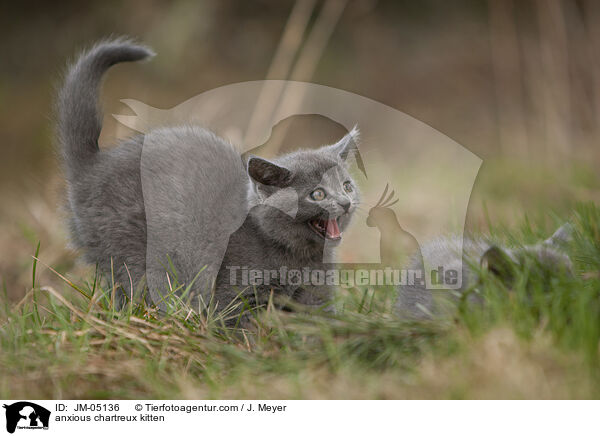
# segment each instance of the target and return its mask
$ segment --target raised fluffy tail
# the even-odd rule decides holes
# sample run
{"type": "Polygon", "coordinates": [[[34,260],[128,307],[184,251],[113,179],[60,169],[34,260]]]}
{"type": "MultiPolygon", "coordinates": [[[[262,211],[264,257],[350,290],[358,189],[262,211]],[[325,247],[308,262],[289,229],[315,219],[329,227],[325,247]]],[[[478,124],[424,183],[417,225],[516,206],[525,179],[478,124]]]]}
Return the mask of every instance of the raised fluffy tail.
{"type": "Polygon", "coordinates": [[[68,173],[72,173],[89,161],[98,150],[98,139],[100,135],[102,124],[102,115],[98,101],[100,86],[103,75],[108,68],[117,63],[142,60],[154,54],[150,49],[133,43],[126,39],[117,39],[100,42],[84,53],[69,68],[62,87],[59,92],[57,101],[58,123],[58,133],[63,159],[68,173]]]}

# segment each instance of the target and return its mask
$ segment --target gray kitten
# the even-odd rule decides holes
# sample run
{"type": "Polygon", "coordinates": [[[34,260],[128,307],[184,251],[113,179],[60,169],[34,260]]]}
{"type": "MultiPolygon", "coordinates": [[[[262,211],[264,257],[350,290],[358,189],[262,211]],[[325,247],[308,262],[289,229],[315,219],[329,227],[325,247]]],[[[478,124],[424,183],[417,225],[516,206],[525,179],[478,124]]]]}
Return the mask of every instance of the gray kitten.
{"type": "Polygon", "coordinates": [[[82,55],[69,70],[58,98],[58,131],[67,182],[71,234],[75,245],[83,250],[87,262],[98,264],[101,271],[114,277],[122,289],[120,304],[134,291],[148,286],[151,300],[164,309],[164,295],[171,289],[190,289],[194,304],[211,300],[218,309],[224,309],[239,297],[253,306],[265,304],[272,295],[283,307],[289,300],[312,306],[322,305],[330,301],[332,289],[322,284],[292,283],[273,276],[267,283],[246,285],[240,274],[245,270],[273,271],[283,266],[289,269],[326,269],[359,201],[358,191],[347,169],[346,160],[356,149],[357,131],[352,131],[337,143],[314,150],[301,150],[270,161],[256,157],[244,160],[231,144],[205,129],[195,126],[163,128],[129,139],[113,149],[100,151],[98,145],[102,117],[98,107],[98,93],[103,73],[115,63],[140,60],[152,55],[151,50],[124,40],[101,42],[82,55]]]}
{"type": "MultiPolygon", "coordinates": [[[[414,256],[406,269],[423,271],[423,258],[430,259],[433,265],[445,265],[449,268],[462,272],[462,286],[456,290],[429,290],[422,284],[399,286],[395,309],[400,316],[421,319],[451,313],[462,293],[478,283],[480,271],[486,270],[495,275],[506,285],[510,287],[517,269],[523,267],[528,259],[533,259],[542,274],[551,274],[560,269],[572,272],[572,262],[563,250],[572,238],[572,228],[570,224],[564,224],[551,237],[538,244],[516,248],[502,247],[486,240],[464,238],[462,246],[463,254],[461,259],[460,253],[460,241],[458,237],[441,238],[424,245],[421,250],[422,256],[414,256]]],[[[473,293],[472,300],[478,299],[473,293]]]]}

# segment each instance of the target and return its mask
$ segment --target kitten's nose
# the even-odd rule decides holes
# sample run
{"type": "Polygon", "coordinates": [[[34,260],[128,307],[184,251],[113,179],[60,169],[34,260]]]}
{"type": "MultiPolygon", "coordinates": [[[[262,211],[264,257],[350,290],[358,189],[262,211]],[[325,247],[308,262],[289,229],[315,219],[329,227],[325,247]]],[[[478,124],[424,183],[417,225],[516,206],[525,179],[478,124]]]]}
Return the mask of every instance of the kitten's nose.
{"type": "Polygon", "coordinates": [[[346,213],[348,212],[351,205],[351,203],[349,200],[345,199],[346,200],[339,201],[338,204],[343,208],[346,213]]]}

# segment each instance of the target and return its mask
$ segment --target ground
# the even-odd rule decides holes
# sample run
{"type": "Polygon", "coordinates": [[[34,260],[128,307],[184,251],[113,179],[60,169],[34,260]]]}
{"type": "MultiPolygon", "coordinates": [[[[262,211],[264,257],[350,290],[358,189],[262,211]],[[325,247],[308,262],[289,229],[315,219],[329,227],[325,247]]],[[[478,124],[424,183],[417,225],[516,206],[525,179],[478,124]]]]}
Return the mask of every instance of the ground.
{"type": "Polygon", "coordinates": [[[18,299],[9,298],[6,284],[0,310],[0,397],[9,398],[101,399],[106,398],[252,398],[277,399],[363,398],[374,399],[403,398],[598,398],[600,392],[598,352],[600,330],[600,209],[591,202],[582,202],[555,214],[538,222],[525,216],[508,224],[484,229],[509,244],[525,244],[548,236],[559,223],[567,219],[574,223],[576,235],[568,251],[576,266],[574,275],[558,272],[548,280],[524,269],[510,289],[490,278],[481,285],[483,305],[462,304],[453,318],[426,322],[407,322],[392,313],[393,292],[367,288],[340,290],[337,315],[307,315],[280,312],[271,308],[255,316],[247,329],[225,328],[220,314],[195,315],[182,303],[175,303],[168,317],[158,317],[150,307],[134,304],[117,313],[112,306],[112,289],[95,279],[94,270],[65,259],[76,254],[57,255],[64,249],[33,247],[29,256],[16,259],[28,273],[29,284],[18,299]]]}

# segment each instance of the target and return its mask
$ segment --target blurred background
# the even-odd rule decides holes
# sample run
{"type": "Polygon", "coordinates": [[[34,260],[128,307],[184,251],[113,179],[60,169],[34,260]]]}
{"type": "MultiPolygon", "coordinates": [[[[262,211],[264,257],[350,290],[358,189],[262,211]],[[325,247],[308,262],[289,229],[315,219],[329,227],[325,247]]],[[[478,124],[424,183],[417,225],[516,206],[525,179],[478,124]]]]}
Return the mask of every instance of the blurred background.
{"type": "MultiPolygon", "coordinates": [[[[61,215],[63,182],[53,149],[52,99],[67,61],[96,40],[113,35],[129,35],[153,47],[158,54],[150,63],[120,65],[107,75],[102,97],[105,115],[101,146],[111,146],[117,138],[133,134],[115,121],[111,113],[132,113],[118,100],[129,97],[159,108],[170,108],[199,93],[230,83],[268,78],[303,80],[339,88],[374,99],[423,121],[481,157],[484,161],[474,189],[467,218],[468,228],[484,231],[489,222],[512,224],[527,216],[543,223],[552,213],[567,215],[575,201],[600,199],[600,152],[597,143],[600,138],[600,3],[593,0],[422,0],[418,1],[350,0],[247,1],[215,0],[169,2],[140,0],[123,2],[107,0],[95,2],[2,2],[0,8],[0,135],[2,150],[0,161],[0,281],[10,298],[18,300],[31,285],[32,256],[40,240],[40,259],[70,277],[83,279],[91,269],[77,263],[77,254],[69,249],[61,215]]],[[[44,268],[46,282],[58,280],[44,268]]]]}

